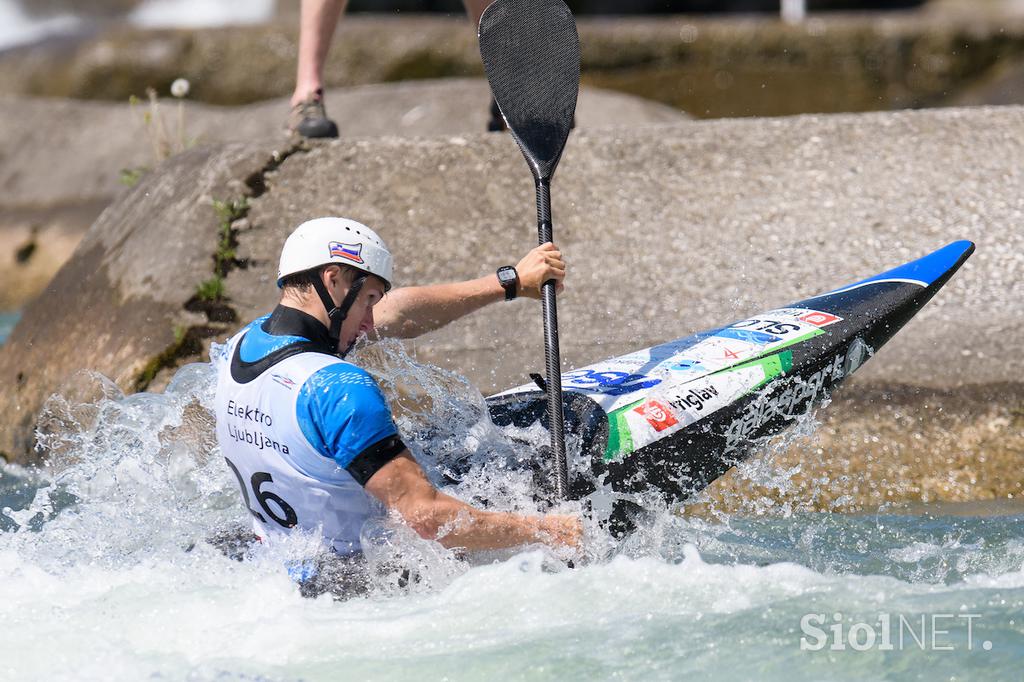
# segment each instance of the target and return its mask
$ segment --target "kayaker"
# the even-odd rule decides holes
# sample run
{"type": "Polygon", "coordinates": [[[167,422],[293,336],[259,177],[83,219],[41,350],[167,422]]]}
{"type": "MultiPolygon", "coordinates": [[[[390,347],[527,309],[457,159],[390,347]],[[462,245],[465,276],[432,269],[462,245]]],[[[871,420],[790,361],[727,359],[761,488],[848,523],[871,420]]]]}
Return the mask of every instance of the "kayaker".
{"type": "Polygon", "coordinates": [[[367,226],[346,218],[326,217],[304,222],[288,237],[282,249],[277,284],[282,294],[275,310],[244,327],[228,343],[219,372],[216,399],[217,436],[223,454],[241,489],[241,499],[253,516],[256,534],[265,540],[299,529],[321,533],[337,554],[348,555],[360,552],[359,533],[364,522],[384,509],[395,513],[424,538],[436,539],[445,546],[481,550],[540,543],[575,546],[581,541],[581,522],[577,516],[558,514],[531,516],[478,509],[435,489],[403,441],[381,389],[367,371],[343,359],[361,333],[411,338],[443,326],[490,303],[522,296],[539,299],[542,283],[553,278],[561,291],[566,265],[557,247],[550,243],[533,248],[514,267],[502,266],[495,274],[464,282],[392,289],[392,256],[379,236],[367,226]]]}

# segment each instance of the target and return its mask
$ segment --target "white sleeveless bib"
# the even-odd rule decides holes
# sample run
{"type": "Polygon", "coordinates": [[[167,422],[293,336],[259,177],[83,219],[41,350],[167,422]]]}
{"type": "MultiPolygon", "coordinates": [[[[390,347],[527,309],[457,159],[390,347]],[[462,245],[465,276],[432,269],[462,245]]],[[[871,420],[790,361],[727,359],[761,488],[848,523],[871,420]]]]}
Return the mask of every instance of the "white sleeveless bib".
{"type": "Polygon", "coordinates": [[[215,404],[217,437],[223,454],[241,489],[243,501],[253,515],[255,532],[265,541],[287,534],[294,528],[320,532],[338,553],[347,554],[359,551],[359,532],[367,517],[381,515],[382,509],[345,470],[333,460],[320,454],[304,436],[297,420],[296,403],[301,387],[310,376],[326,366],[344,361],[325,354],[310,352],[297,354],[280,361],[247,384],[237,383],[231,375],[231,361],[243,334],[238,334],[229,341],[224,361],[219,370],[215,404]]]}

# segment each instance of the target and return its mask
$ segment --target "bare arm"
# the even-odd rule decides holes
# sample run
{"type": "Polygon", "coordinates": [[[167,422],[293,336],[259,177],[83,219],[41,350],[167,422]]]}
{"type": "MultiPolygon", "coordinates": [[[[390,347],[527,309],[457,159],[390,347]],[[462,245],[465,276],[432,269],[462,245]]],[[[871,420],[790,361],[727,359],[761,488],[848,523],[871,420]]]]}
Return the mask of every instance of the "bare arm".
{"type": "Polygon", "coordinates": [[[526,516],[509,513],[483,511],[470,506],[437,490],[407,450],[375,472],[364,488],[388,508],[398,512],[406,523],[424,538],[436,539],[444,546],[480,550],[512,547],[539,542],[551,545],[579,546],[583,529],[577,517],[566,515],[526,516]]]}
{"type": "Polygon", "coordinates": [[[375,329],[380,335],[402,338],[413,338],[443,326],[488,304],[503,299],[503,293],[496,276],[490,275],[478,279],[455,283],[399,288],[386,295],[374,308],[375,329]]]}
{"type": "MultiPolygon", "coordinates": [[[[412,338],[442,327],[492,302],[503,300],[504,293],[494,274],[480,278],[456,283],[400,288],[389,293],[374,308],[375,329],[380,335],[402,338],[412,338]]],[[[539,299],[542,283],[554,279],[560,292],[565,274],[565,263],[560,252],[554,244],[547,243],[530,251],[516,266],[520,280],[519,295],[539,299]]]]}

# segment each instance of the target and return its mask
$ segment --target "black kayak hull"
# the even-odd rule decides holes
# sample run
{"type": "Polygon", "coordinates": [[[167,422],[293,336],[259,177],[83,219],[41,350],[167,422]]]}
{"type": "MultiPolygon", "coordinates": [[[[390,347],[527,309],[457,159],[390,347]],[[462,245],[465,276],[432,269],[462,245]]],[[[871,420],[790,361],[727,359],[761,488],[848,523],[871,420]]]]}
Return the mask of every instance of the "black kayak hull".
{"type": "MultiPolygon", "coordinates": [[[[960,240],[924,257],[857,283],[719,328],[632,353],[563,374],[563,400],[573,473],[571,489],[577,498],[594,490],[597,479],[619,494],[660,490],[669,502],[683,501],[750,456],[764,439],[780,432],[823,400],[898,332],[925,305],[971,255],[975,245],[960,240]]],[[[495,425],[525,427],[544,418],[546,396],[529,383],[486,399],[495,425]]]]}

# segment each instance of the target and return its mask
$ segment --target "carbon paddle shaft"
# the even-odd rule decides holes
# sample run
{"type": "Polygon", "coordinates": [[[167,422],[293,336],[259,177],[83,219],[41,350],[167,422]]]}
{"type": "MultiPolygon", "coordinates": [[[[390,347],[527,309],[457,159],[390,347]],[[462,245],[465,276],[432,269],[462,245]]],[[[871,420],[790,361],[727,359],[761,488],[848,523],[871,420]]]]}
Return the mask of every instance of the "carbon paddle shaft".
{"type": "MultiPolygon", "coordinates": [[[[561,370],[556,298],[556,283],[549,279],[542,288],[547,385],[548,420],[554,459],[555,492],[559,499],[568,499],[568,480],[567,454],[565,445],[561,379],[561,370]]],[[[539,245],[553,241],[553,230],[549,180],[539,178],[536,183],[539,245]]]]}
{"type": "MultiPolygon", "coordinates": [[[[579,86],[580,56],[578,34],[571,11],[563,0],[494,0],[482,13],[478,33],[481,55],[492,93],[511,134],[519,145],[534,177],[537,194],[538,228],[540,243],[552,241],[550,183],[572,126],[579,86]]],[[[554,488],[560,500],[568,498],[568,470],[565,447],[555,282],[549,281],[542,286],[548,414],[554,469],[554,488]]]]}

